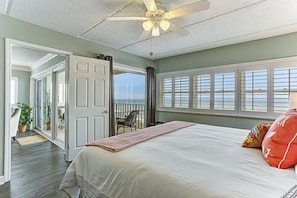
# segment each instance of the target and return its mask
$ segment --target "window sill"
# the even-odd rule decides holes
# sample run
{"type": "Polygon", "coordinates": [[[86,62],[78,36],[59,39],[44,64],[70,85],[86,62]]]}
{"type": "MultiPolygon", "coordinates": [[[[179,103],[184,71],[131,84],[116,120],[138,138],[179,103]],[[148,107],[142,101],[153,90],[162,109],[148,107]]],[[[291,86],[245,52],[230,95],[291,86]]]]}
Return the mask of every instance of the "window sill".
{"type": "Polygon", "coordinates": [[[232,114],[212,113],[203,112],[191,111],[180,110],[166,109],[158,109],[155,111],[160,112],[178,113],[186,114],[201,115],[214,116],[231,117],[238,118],[255,119],[269,120],[273,121],[277,118],[275,117],[268,117],[249,115],[232,114]]]}

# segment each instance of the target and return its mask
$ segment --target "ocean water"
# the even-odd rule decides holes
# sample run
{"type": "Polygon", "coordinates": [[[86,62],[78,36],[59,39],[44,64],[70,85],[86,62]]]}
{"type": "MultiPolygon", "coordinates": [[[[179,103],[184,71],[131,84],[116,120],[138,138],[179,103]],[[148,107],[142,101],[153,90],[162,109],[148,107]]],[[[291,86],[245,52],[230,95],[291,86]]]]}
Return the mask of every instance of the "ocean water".
{"type": "Polygon", "coordinates": [[[115,99],[115,103],[126,104],[145,104],[145,99],[115,99]]]}

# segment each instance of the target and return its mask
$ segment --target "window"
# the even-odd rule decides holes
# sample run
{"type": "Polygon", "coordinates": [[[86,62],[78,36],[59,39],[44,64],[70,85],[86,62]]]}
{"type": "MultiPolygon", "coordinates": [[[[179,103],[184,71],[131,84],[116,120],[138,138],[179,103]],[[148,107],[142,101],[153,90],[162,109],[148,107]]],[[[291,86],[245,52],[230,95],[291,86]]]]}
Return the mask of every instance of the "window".
{"type": "Polygon", "coordinates": [[[217,110],[235,110],[235,72],[231,72],[233,73],[223,73],[215,74],[214,77],[214,109],[217,110]]]}
{"type": "Polygon", "coordinates": [[[211,88],[211,76],[210,74],[206,74],[204,75],[197,75],[193,77],[193,108],[196,109],[210,109],[211,88]]]}
{"type": "Polygon", "coordinates": [[[161,107],[172,107],[172,78],[165,78],[161,80],[160,79],[159,86],[160,93],[159,91],[160,100],[159,105],[161,107]]]}
{"type": "Polygon", "coordinates": [[[250,70],[242,71],[241,74],[241,111],[256,112],[267,112],[267,104],[268,106],[267,99],[267,95],[268,91],[267,89],[268,83],[267,79],[268,79],[267,69],[259,70],[250,70]]]}
{"type": "Polygon", "coordinates": [[[274,67],[273,72],[273,87],[274,91],[273,96],[274,101],[273,104],[274,113],[283,113],[286,109],[287,111],[290,92],[295,91],[297,91],[297,64],[295,63],[288,63],[289,67],[282,67],[282,65],[274,67]]]}
{"type": "Polygon", "coordinates": [[[11,82],[10,87],[11,85],[10,94],[10,103],[11,105],[15,105],[18,101],[18,79],[17,77],[13,77],[11,78],[11,82]]]}
{"type": "Polygon", "coordinates": [[[179,108],[188,108],[189,106],[189,77],[185,76],[187,77],[175,77],[174,82],[174,107],[179,108]]]}
{"type": "Polygon", "coordinates": [[[184,77],[180,77],[164,78],[159,81],[159,106],[162,107],[186,108],[190,107],[189,106],[189,78],[190,77],[186,76],[184,77]]]}
{"type": "Polygon", "coordinates": [[[205,68],[158,74],[157,78],[159,83],[158,88],[158,110],[164,110],[168,109],[176,111],[213,114],[251,116],[250,117],[274,118],[288,109],[288,103],[290,92],[297,92],[297,57],[261,61],[231,65],[205,68]]]}

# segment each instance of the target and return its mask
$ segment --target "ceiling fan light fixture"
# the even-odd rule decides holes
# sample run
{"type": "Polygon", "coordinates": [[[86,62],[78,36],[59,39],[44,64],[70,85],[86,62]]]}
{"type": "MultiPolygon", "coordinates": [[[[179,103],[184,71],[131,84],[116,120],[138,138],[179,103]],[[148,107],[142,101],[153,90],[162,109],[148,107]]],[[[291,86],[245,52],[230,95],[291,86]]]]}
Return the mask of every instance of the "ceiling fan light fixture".
{"type": "Polygon", "coordinates": [[[159,24],[162,29],[162,30],[167,31],[169,29],[170,25],[170,23],[169,22],[165,20],[161,20],[159,23],[159,24]]]}
{"type": "Polygon", "coordinates": [[[152,36],[154,36],[155,37],[160,35],[160,31],[158,26],[156,25],[155,24],[152,30],[152,36]]]}
{"type": "Polygon", "coordinates": [[[153,25],[152,21],[149,20],[149,21],[142,22],[144,23],[142,24],[145,31],[150,31],[152,29],[153,25]]]}

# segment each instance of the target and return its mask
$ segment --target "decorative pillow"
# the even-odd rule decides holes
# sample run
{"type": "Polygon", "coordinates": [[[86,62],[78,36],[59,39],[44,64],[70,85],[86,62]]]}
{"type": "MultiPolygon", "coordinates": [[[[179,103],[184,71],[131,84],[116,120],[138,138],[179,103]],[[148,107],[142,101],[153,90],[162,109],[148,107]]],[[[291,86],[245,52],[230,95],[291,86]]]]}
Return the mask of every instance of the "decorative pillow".
{"type": "Polygon", "coordinates": [[[263,123],[259,123],[253,127],[247,136],[242,144],[243,147],[256,148],[260,148],[263,140],[265,136],[265,135],[269,129],[272,124],[272,122],[267,122],[263,123]]]}
{"type": "Polygon", "coordinates": [[[266,134],[262,143],[262,152],[266,161],[271,166],[284,169],[285,168],[289,168],[294,166],[297,162],[297,109],[292,109],[282,114],[282,115],[277,118],[270,128],[266,134]]]}

